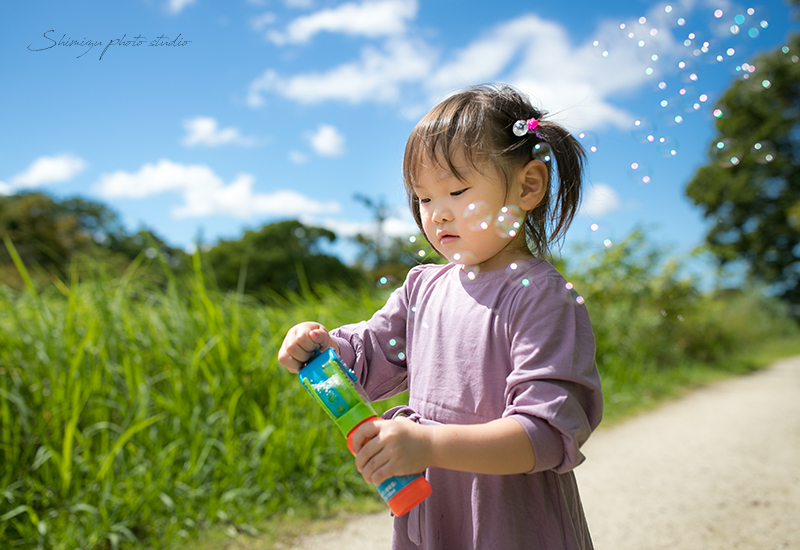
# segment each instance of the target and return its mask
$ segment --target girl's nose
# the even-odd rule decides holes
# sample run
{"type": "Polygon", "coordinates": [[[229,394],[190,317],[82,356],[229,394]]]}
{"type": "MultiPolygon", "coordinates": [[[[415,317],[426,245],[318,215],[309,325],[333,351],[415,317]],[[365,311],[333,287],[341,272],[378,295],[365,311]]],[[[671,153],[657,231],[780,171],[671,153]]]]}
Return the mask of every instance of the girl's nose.
{"type": "Polygon", "coordinates": [[[439,224],[444,223],[448,221],[452,221],[453,219],[452,211],[446,207],[436,207],[433,212],[431,219],[435,224],[439,224]]]}

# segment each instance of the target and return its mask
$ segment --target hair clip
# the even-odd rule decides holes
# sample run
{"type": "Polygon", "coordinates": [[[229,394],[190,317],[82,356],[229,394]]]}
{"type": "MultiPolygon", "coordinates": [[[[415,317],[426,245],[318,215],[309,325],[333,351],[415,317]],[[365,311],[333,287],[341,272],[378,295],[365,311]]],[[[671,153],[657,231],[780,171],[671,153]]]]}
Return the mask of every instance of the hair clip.
{"type": "Polygon", "coordinates": [[[513,133],[518,137],[522,137],[529,133],[534,132],[539,125],[539,121],[535,118],[531,118],[527,120],[519,120],[514,123],[513,128],[513,133]]]}

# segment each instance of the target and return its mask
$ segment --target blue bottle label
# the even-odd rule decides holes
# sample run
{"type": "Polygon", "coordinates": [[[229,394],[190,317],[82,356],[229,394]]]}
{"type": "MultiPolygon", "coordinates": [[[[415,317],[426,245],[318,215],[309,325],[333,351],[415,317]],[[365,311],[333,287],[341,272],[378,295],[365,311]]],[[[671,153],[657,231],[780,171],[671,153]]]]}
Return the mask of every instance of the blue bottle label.
{"type": "Polygon", "coordinates": [[[419,473],[414,475],[402,476],[393,477],[385,481],[377,487],[380,494],[384,501],[388,503],[391,499],[413,481],[421,476],[419,473]]]}

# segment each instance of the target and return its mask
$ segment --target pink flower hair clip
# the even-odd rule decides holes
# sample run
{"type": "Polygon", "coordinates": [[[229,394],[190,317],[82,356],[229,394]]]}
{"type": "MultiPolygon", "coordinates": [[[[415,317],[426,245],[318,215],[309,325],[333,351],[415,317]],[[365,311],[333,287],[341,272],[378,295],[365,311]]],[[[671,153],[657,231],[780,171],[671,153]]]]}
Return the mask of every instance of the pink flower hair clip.
{"type": "Polygon", "coordinates": [[[535,133],[541,140],[541,136],[535,131],[539,125],[539,121],[535,118],[531,118],[527,120],[519,120],[514,123],[513,127],[513,131],[514,135],[518,137],[522,137],[529,133],[535,133]]]}

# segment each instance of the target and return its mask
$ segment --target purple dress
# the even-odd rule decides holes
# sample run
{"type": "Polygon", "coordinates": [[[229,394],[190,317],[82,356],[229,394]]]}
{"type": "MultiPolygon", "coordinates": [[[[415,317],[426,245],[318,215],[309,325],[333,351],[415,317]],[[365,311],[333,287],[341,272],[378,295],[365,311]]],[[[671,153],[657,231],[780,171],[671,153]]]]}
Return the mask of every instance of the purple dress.
{"type": "Polygon", "coordinates": [[[342,359],[351,366],[372,400],[382,400],[408,389],[409,405],[386,412],[387,419],[402,413],[423,424],[479,424],[507,416],[519,422],[528,434],[537,460],[533,472],[513,475],[484,475],[432,468],[425,471],[434,493],[418,507],[394,521],[393,549],[512,550],[591,549],[592,545],[572,470],[585,459],[579,449],[601,420],[603,399],[594,358],[595,344],[587,310],[557,271],[545,260],[532,259],[519,263],[516,269],[480,273],[470,280],[457,265],[422,265],[411,269],[404,284],[371,319],[330,331],[339,345],[342,359]]]}

